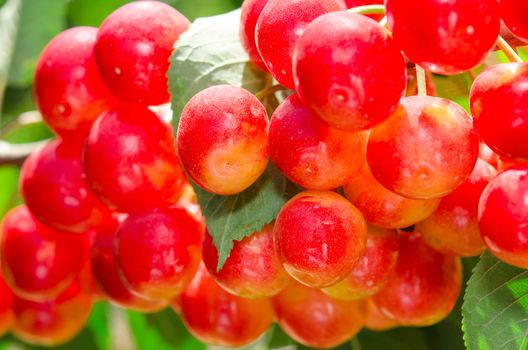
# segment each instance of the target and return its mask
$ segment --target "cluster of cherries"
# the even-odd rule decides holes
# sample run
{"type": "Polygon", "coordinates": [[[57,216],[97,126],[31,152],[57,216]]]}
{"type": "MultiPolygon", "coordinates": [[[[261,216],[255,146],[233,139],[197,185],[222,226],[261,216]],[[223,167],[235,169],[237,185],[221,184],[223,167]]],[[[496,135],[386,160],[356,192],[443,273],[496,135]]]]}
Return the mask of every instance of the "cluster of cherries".
{"type": "Polygon", "coordinates": [[[208,87],[191,98],[182,113],[176,136],[158,106],[169,102],[166,73],[174,43],[190,22],[173,8],[154,0],[129,3],[109,15],[99,28],[81,27],[68,29],[52,40],[42,53],[35,72],[35,97],[44,119],[59,137],[35,151],[23,164],[20,183],[25,204],[10,210],[1,223],[0,334],[9,330],[27,342],[50,345],[66,342],[82,329],[94,301],[102,298],[125,308],[153,313],[172,304],[192,334],[206,343],[237,347],[256,341],[275,321],[296,341],[317,348],[333,347],[353,337],[364,326],[378,331],[398,326],[426,326],[440,321],[451,312],[460,293],[462,278],[460,257],[479,255],[485,248],[510,264],[528,269],[528,164],[528,75],[528,65],[521,62],[492,66],[476,77],[471,92],[472,118],[455,102],[423,94],[405,97],[408,79],[406,58],[433,73],[454,75],[479,65],[496,45],[501,17],[514,33],[527,41],[528,25],[519,16],[528,11],[524,1],[489,0],[432,1],[385,0],[389,30],[374,19],[345,10],[367,1],[317,0],[245,0],[241,14],[241,41],[253,63],[267,72],[283,87],[293,90],[268,119],[264,105],[248,90],[226,85],[208,87]],[[233,195],[246,190],[265,171],[270,159],[287,178],[306,190],[289,199],[273,222],[235,244],[227,261],[218,269],[218,253],[183,171],[195,184],[216,195],[233,195]]]}

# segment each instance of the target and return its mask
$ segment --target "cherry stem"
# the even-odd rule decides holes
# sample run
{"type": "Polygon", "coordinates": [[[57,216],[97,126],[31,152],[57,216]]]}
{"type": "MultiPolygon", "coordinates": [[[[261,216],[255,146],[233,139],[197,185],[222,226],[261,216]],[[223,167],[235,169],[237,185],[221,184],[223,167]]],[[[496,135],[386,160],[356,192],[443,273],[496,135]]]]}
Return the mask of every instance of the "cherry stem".
{"type": "Polygon", "coordinates": [[[523,62],[521,58],[517,53],[508,43],[502,36],[498,37],[497,45],[502,52],[506,55],[510,62],[523,62]]]}
{"type": "Polygon", "coordinates": [[[424,69],[420,66],[419,65],[415,65],[416,71],[418,94],[420,96],[427,96],[427,95],[426,74],[424,69]]]}
{"type": "Polygon", "coordinates": [[[283,86],[279,84],[276,85],[273,85],[265,88],[255,93],[256,98],[260,100],[261,101],[270,95],[271,95],[278,91],[285,90],[287,89],[283,86]]]}
{"type": "Polygon", "coordinates": [[[346,12],[350,13],[359,14],[385,14],[385,6],[380,4],[376,4],[372,5],[366,5],[354,7],[347,10],[346,12]]]}
{"type": "Polygon", "coordinates": [[[382,27],[386,27],[387,25],[387,16],[383,17],[379,22],[379,23],[382,27]]]}

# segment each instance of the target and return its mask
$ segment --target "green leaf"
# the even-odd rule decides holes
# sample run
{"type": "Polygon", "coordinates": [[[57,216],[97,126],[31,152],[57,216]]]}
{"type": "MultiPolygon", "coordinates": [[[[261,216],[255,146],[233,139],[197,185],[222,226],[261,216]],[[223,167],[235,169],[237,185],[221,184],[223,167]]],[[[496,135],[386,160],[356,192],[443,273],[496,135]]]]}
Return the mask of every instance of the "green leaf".
{"type": "Polygon", "coordinates": [[[202,212],[205,217],[208,230],[218,251],[219,257],[218,270],[222,267],[229,255],[233,246],[233,241],[240,240],[259,230],[268,223],[274,220],[276,216],[286,201],[298,192],[299,188],[288,181],[271,162],[266,171],[251,187],[239,194],[228,196],[214,195],[193,184],[202,212]]]}
{"type": "Polygon", "coordinates": [[[175,50],[171,58],[171,65],[168,73],[169,83],[169,89],[172,95],[172,108],[174,116],[173,121],[176,131],[182,109],[190,98],[198,92],[210,86],[221,84],[229,84],[243,87],[251,91],[255,92],[263,88],[266,80],[266,74],[248,62],[248,57],[240,44],[239,33],[240,11],[238,10],[222,15],[197,19],[185,33],[181,35],[175,46],[175,50]]]}
{"type": "Polygon", "coordinates": [[[41,52],[45,46],[51,39],[65,28],[66,0],[57,0],[35,1],[26,0],[22,2],[16,41],[13,56],[10,67],[9,78],[9,84],[21,87],[30,85],[33,79],[36,63],[41,52]]]}
{"type": "Polygon", "coordinates": [[[462,307],[464,338],[468,350],[487,350],[528,349],[528,270],[517,268],[500,261],[489,252],[485,252],[481,257],[469,281],[464,298],[464,303],[462,307]]]}
{"type": "Polygon", "coordinates": [[[19,171],[17,167],[8,165],[0,166],[0,219],[6,214],[8,210],[12,208],[15,204],[16,200],[18,184],[18,177],[19,171]]]}
{"type": "Polygon", "coordinates": [[[138,312],[130,311],[128,313],[130,327],[134,338],[137,350],[148,350],[152,349],[161,350],[170,350],[174,349],[185,350],[204,350],[206,346],[197,340],[187,331],[178,315],[172,309],[167,309],[155,314],[142,314],[138,312]]]}

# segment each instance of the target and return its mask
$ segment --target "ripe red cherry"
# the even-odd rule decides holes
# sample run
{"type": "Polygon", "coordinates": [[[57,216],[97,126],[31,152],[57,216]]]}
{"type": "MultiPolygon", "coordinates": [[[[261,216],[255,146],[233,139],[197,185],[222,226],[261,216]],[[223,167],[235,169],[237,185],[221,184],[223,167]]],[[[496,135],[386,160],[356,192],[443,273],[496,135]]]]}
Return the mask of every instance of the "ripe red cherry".
{"type": "Polygon", "coordinates": [[[150,300],[134,295],[127,287],[124,283],[119,273],[115,255],[115,250],[117,223],[107,228],[98,230],[91,248],[91,262],[94,276],[105,297],[112,303],[124,308],[145,312],[157,312],[169,304],[167,300],[150,300]]]}
{"type": "Polygon", "coordinates": [[[365,163],[366,132],[352,132],[332,128],[306,107],[300,100],[296,94],[288,97],[274,112],[269,127],[268,146],[271,158],[280,170],[284,174],[292,181],[304,188],[318,190],[328,190],[342,186],[358,173],[365,163]]]}
{"type": "Polygon", "coordinates": [[[97,29],[90,27],[75,27],[64,31],[55,37],[45,48],[38,60],[35,73],[34,84],[35,99],[45,121],[56,133],[64,137],[73,138],[83,137],[88,131],[94,121],[112,102],[113,98],[104,83],[96,66],[93,51],[97,29]]]}
{"type": "Polygon", "coordinates": [[[399,249],[399,237],[396,231],[369,226],[367,236],[366,246],[364,251],[350,274],[341,281],[322,290],[327,294],[335,298],[349,300],[362,299],[375,294],[381,290],[387,282],[396,265],[399,249]]]}
{"type": "Polygon", "coordinates": [[[216,85],[203,90],[191,98],[183,109],[177,135],[178,151],[182,165],[191,179],[201,187],[210,192],[223,195],[239,193],[254,183],[264,171],[268,163],[267,138],[268,120],[265,108],[259,100],[247,90],[238,87],[227,85],[216,85]]]}
{"type": "Polygon", "coordinates": [[[66,342],[76,336],[82,329],[85,325],[90,314],[93,302],[91,295],[83,290],[78,282],[74,282],[56,298],[51,300],[39,302],[26,300],[19,297],[15,297],[13,310],[15,315],[15,322],[13,328],[13,333],[20,339],[26,342],[39,345],[50,346],[55,346],[66,342]]]}
{"type": "Polygon", "coordinates": [[[293,63],[295,86],[300,98],[325,121],[333,127],[351,130],[364,130],[380,123],[389,117],[405,93],[406,83],[406,66],[403,55],[393,42],[387,30],[375,21],[365,16],[343,12],[335,12],[321,16],[309,24],[295,47],[293,63]]]}
{"type": "Polygon", "coordinates": [[[341,0],[313,0],[293,1],[271,0],[262,11],[257,21],[255,34],[256,44],[262,59],[270,72],[277,81],[284,86],[293,89],[294,85],[292,66],[292,60],[294,49],[299,38],[303,33],[307,24],[323,14],[333,11],[340,11],[345,9],[344,5],[341,0]]]}
{"type": "Polygon", "coordinates": [[[350,273],[363,252],[365,247],[367,229],[365,221],[360,211],[344,198],[334,192],[328,191],[305,191],[295,196],[286,203],[278,214],[274,229],[275,246],[278,254],[286,270],[293,278],[306,285],[318,288],[326,287],[336,283],[350,273]]]}
{"type": "Polygon", "coordinates": [[[179,298],[179,303],[176,307],[181,309],[181,317],[188,330],[199,340],[208,344],[221,346],[238,347],[246,345],[254,341],[266,331],[272,324],[274,315],[269,298],[249,299],[230,294],[217,285],[202,264],[191,283],[179,298]]]}
{"type": "Polygon", "coordinates": [[[398,326],[398,324],[396,321],[392,320],[383,314],[372,298],[369,298],[366,300],[367,304],[367,310],[365,320],[365,328],[374,331],[385,331],[398,326]]]}
{"type": "Polygon", "coordinates": [[[33,217],[26,206],[21,205],[11,210],[4,218],[1,229],[2,246],[1,244],[2,271],[6,281],[17,295],[27,299],[36,300],[41,300],[53,298],[66,289],[77,276],[85,264],[88,257],[89,241],[87,233],[77,234],[55,230],[40,223],[33,217]]]}
{"type": "Polygon", "coordinates": [[[316,348],[331,348],[340,344],[351,338],[360,330],[364,323],[365,311],[365,304],[361,301],[349,301],[334,299],[317,289],[304,286],[293,280],[284,290],[272,299],[274,309],[278,323],[290,337],[304,345],[316,348]]]}
{"type": "Polygon", "coordinates": [[[137,1],[125,5],[116,10],[107,17],[100,27],[95,45],[95,53],[97,64],[106,83],[115,95],[127,102],[149,105],[158,105],[169,101],[170,97],[168,90],[166,73],[169,67],[169,58],[175,42],[184,31],[189,27],[190,23],[182,14],[170,6],[159,1],[137,1]]]}
{"type": "Polygon", "coordinates": [[[2,336],[10,330],[13,322],[13,304],[14,296],[11,290],[5,282],[0,271],[0,337],[2,336]]]}
{"type": "Polygon", "coordinates": [[[172,128],[146,107],[138,106],[131,107],[122,105],[118,108],[109,110],[101,115],[91,130],[84,148],[84,168],[89,182],[94,190],[108,206],[123,212],[136,212],[174,203],[183,190],[186,182],[177,157],[172,128]]]}
{"type": "Polygon", "coordinates": [[[27,206],[35,216],[42,222],[57,229],[80,233],[99,226],[111,216],[110,212],[100,201],[92,191],[88,184],[83,170],[81,157],[82,153],[82,147],[76,143],[58,140],[54,140],[47,143],[32,153],[26,160],[23,165],[20,176],[21,190],[27,206]]]}
{"type": "Polygon", "coordinates": [[[241,42],[251,61],[264,71],[268,70],[258,51],[255,40],[255,32],[257,21],[263,9],[270,0],[245,0],[242,4],[241,8],[240,27],[240,36],[241,42]]]}
{"type": "Polygon", "coordinates": [[[406,198],[388,190],[384,187],[375,179],[367,165],[365,165],[357,176],[354,177],[343,187],[345,195],[362,213],[367,221],[374,225],[387,228],[402,228],[410,226],[424,219],[433,213],[438,206],[440,199],[418,200],[406,198]]]}
{"type": "Polygon", "coordinates": [[[486,144],[499,155],[507,158],[528,160],[528,116],[526,112],[528,108],[528,63],[507,63],[488,67],[484,72],[478,75],[472,86],[470,94],[470,103],[476,131],[486,144]]]}
{"type": "Polygon", "coordinates": [[[216,282],[230,293],[243,297],[252,298],[268,297],[276,294],[283,289],[290,279],[283,267],[274,249],[273,234],[273,224],[268,224],[263,227],[261,231],[254,233],[250,236],[235,242],[229,257],[224,264],[221,270],[217,272],[218,258],[218,252],[209,233],[206,234],[203,244],[203,261],[209,272],[216,282]]]}
{"type": "Polygon", "coordinates": [[[524,41],[528,41],[528,25],[526,22],[526,18],[528,18],[528,2],[521,0],[500,0],[500,14],[502,19],[504,23],[512,33],[520,39],[524,41]]]}
{"type": "Polygon", "coordinates": [[[201,245],[203,234],[203,227],[186,209],[175,207],[161,208],[130,215],[120,225],[117,231],[116,256],[118,267],[127,285],[132,291],[145,298],[167,300],[172,298],[186,287],[190,282],[198,268],[201,257],[201,245]]]}
{"type": "Polygon", "coordinates": [[[460,0],[454,1],[432,0],[385,0],[389,27],[396,42],[410,60],[438,74],[454,74],[471,69],[483,61],[495,45],[499,32],[500,25],[499,6],[499,0],[460,0]]]}
{"type": "Polygon", "coordinates": [[[484,189],[491,179],[497,175],[497,171],[489,164],[482,160],[478,159],[475,167],[469,178],[454,191],[441,199],[439,206],[433,214],[423,221],[416,225],[416,230],[421,233],[426,242],[434,248],[445,253],[452,254],[463,257],[477,255],[483,252],[485,248],[484,242],[482,240],[478,226],[478,208],[479,200],[484,189]]]}
{"type": "Polygon", "coordinates": [[[380,310],[388,317],[405,326],[427,326],[438,322],[443,319],[452,311],[460,292],[462,281],[462,273],[460,260],[454,256],[441,253],[428,246],[418,233],[403,233],[400,238],[400,252],[395,271],[383,289],[377,294],[373,298],[380,310]]]}
{"type": "Polygon", "coordinates": [[[479,142],[472,125],[472,120],[460,106],[450,100],[427,96],[411,96],[403,99],[401,105],[386,122],[372,129],[367,145],[367,162],[375,178],[386,188],[402,196],[414,199],[428,199],[441,197],[449,193],[466,180],[474,168],[478,155],[479,142]]]}
{"type": "Polygon", "coordinates": [[[500,259],[508,263],[525,269],[528,268],[528,227],[526,223],[528,219],[528,165],[524,164],[509,168],[490,181],[484,190],[480,199],[478,213],[480,234],[489,250],[500,259]]]}

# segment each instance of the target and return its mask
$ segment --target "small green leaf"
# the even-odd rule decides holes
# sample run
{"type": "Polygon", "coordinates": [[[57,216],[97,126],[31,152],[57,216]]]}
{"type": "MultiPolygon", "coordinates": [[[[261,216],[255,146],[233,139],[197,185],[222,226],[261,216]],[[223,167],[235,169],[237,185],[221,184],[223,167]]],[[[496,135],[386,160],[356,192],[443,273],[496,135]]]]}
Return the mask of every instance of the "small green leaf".
{"type": "Polygon", "coordinates": [[[481,257],[469,281],[464,298],[464,303],[462,307],[464,338],[468,350],[491,350],[528,349],[528,270],[517,268],[500,261],[489,252],[485,252],[481,257]]]}
{"type": "Polygon", "coordinates": [[[274,220],[277,214],[288,199],[297,193],[299,189],[287,180],[271,162],[266,171],[251,187],[239,194],[228,196],[214,195],[193,184],[202,212],[205,217],[208,230],[218,251],[219,257],[218,270],[222,267],[229,255],[233,246],[233,241],[240,240],[259,230],[268,223],[274,220]]]}
{"type": "Polygon", "coordinates": [[[168,73],[169,83],[169,89],[172,95],[172,108],[174,115],[173,121],[176,131],[182,109],[190,98],[198,92],[210,86],[222,84],[229,84],[243,87],[251,91],[255,92],[263,88],[266,80],[266,74],[248,62],[248,57],[240,44],[239,33],[240,11],[238,10],[223,15],[197,19],[176,43],[174,52],[171,58],[171,65],[168,73]]]}

